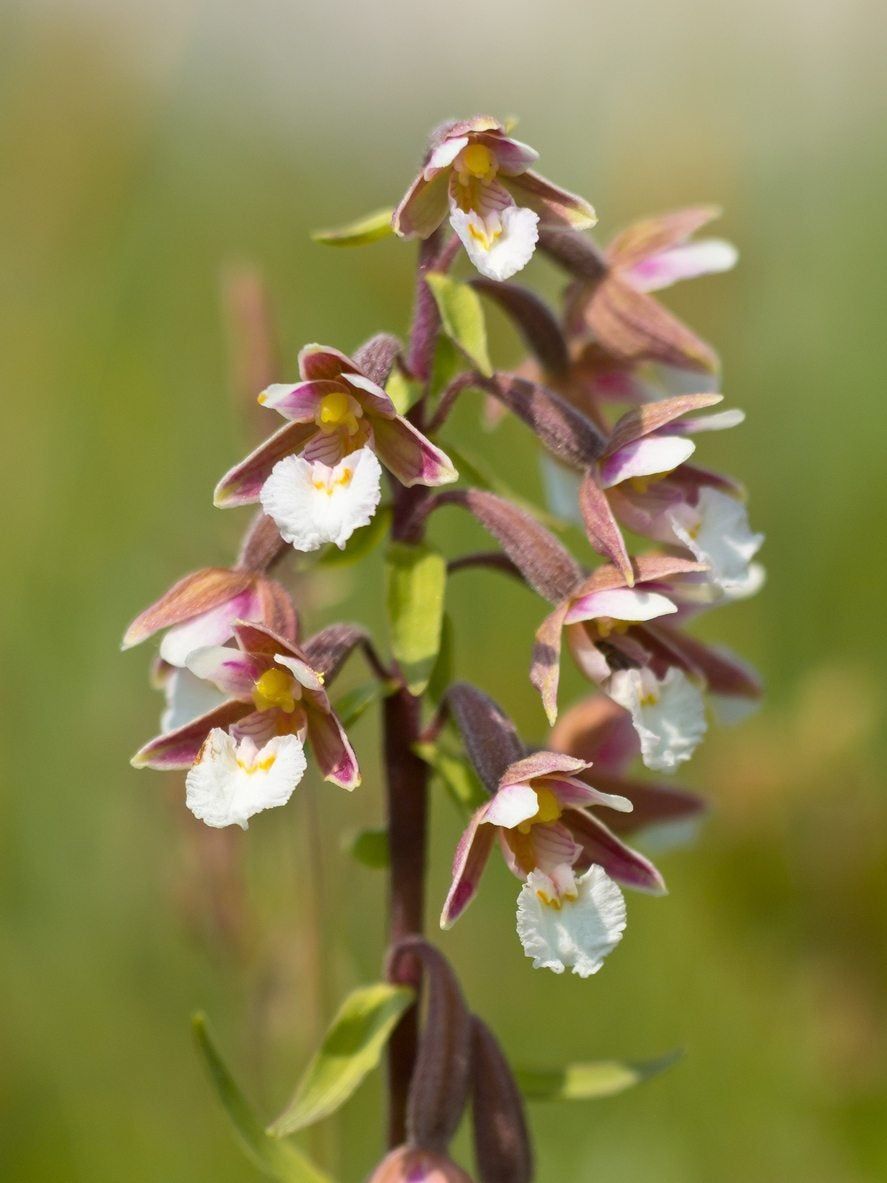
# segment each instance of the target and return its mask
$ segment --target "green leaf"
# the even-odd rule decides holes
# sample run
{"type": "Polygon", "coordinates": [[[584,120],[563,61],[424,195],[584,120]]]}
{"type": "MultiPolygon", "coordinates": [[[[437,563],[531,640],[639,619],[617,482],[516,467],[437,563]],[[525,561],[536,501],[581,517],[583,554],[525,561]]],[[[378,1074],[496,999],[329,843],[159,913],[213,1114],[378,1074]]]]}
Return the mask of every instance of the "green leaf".
{"type": "Polygon", "coordinates": [[[461,809],[470,812],[489,801],[489,796],[469,761],[465,757],[451,753],[433,743],[415,743],[412,748],[413,752],[433,769],[452,798],[461,809]]]}
{"type": "Polygon", "coordinates": [[[622,1092],[666,1070],[684,1054],[678,1050],[655,1060],[634,1063],[612,1060],[570,1064],[560,1069],[542,1070],[517,1069],[516,1075],[520,1089],[529,1100],[582,1100],[609,1097],[622,1092]]]}
{"type": "Polygon", "coordinates": [[[486,326],[480,298],[473,288],[446,275],[431,272],[426,277],[426,281],[436,301],[445,333],[461,349],[476,368],[488,378],[493,372],[488,352],[486,326]]]}
{"type": "Polygon", "coordinates": [[[318,561],[318,565],[329,567],[349,566],[361,560],[375,548],[387,532],[391,516],[390,506],[381,506],[367,525],[355,531],[344,550],[332,545],[325,550],[318,561]]]}
{"type": "Polygon", "coordinates": [[[465,358],[463,354],[446,335],[439,335],[435,347],[432,363],[429,390],[432,397],[437,398],[457,375],[465,370],[465,358]]]}
{"type": "Polygon", "coordinates": [[[388,832],[384,829],[367,829],[352,835],[346,844],[347,853],[358,862],[367,867],[374,869],[382,869],[388,866],[390,862],[388,832]]]}
{"type": "Polygon", "coordinates": [[[427,688],[428,695],[432,702],[439,703],[453,679],[454,673],[454,630],[451,618],[445,611],[442,622],[441,635],[438,656],[429,680],[427,688]]]}
{"type": "Polygon", "coordinates": [[[266,1175],[283,1183],[331,1183],[331,1179],[317,1168],[293,1146],[270,1137],[240,1091],[219,1054],[210,1035],[205,1015],[197,1012],[192,1019],[192,1027],[197,1046],[203,1057],[215,1089],[233,1127],[237,1139],[248,1158],[266,1175]]]}
{"type": "Polygon", "coordinates": [[[427,685],[440,649],[446,577],[446,563],[442,555],[432,547],[422,544],[417,546],[395,543],[389,547],[387,558],[387,604],[391,647],[412,694],[421,694],[427,685]]]}
{"type": "Polygon", "coordinates": [[[422,388],[421,383],[411,380],[404,374],[399,365],[395,364],[392,369],[385,387],[386,392],[394,404],[398,414],[405,415],[422,394],[422,388]]]}
{"type": "Polygon", "coordinates": [[[291,1102],[283,1113],[269,1128],[268,1132],[276,1137],[283,1137],[327,1117],[348,1100],[366,1077],[378,1064],[387,1040],[401,1016],[414,1000],[414,992],[406,987],[377,983],[354,991],[346,998],[334,1019],[319,1050],[310,1062],[291,1102]]]}
{"type": "Polygon", "coordinates": [[[376,679],[358,686],[341,695],[334,703],[334,708],[343,726],[346,730],[358,720],[369,707],[382,698],[387,696],[394,690],[394,683],[384,683],[376,679]]]}
{"type": "Polygon", "coordinates": [[[390,236],[394,233],[392,223],[393,208],[381,209],[336,229],[314,232],[311,236],[313,241],[332,246],[358,246],[374,242],[390,236]]]}

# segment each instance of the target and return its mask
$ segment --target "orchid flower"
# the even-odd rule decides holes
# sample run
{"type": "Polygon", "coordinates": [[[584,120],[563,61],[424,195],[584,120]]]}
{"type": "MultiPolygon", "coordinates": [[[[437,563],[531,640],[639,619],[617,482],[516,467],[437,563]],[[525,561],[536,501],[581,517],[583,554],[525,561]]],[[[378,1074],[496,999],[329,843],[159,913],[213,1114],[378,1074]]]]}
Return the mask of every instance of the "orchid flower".
{"type": "Polygon", "coordinates": [[[637,576],[634,587],[625,587],[625,579],[612,567],[602,567],[580,585],[547,617],[538,631],[531,679],[540,691],[551,724],[555,721],[561,634],[565,631],[571,654],[581,672],[630,712],[642,743],[642,756],[650,768],[669,771],[691,756],[706,730],[702,693],[686,671],[664,657],[660,646],[652,653],[646,628],[652,621],[679,612],[671,589],[674,581],[700,573],[702,564],[660,556],[648,556],[636,562],[637,576]]]}
{"type": "Polygon", "coordinates": [[[441,915],[441,927],[451,926],[473,899],[496,835],[508,868],[525,884],[519,899],[519,932],[526,951],[536,963],[561,972],[568,965],[581,977],[597,971],[607,953],[617,944],[624,926],[624,905],[614,880],[637,889],[660,894],[665,884],[652,864],[625,845],[589,809],[596,806],[628,812],[633,808],[628,798],[598,791],[578,776],[590,766],[584,761],[550,752],[540,752],[513,763],[505,769],[493,798],[476,811],[460,841],[454,860],[451,886],[441,915]]]}
{"type": "Polygon", "coordinates": [[[428,238],[447,217],[475,267],[486,277],[501,282],[522,269],[533,256],[541,226],[582,229],[595,225],[596,216],[591,206],[581,198],[560,188],[529,169],[539,156],[533,148],[509,136],[497,120],[480,115],[472,119],[444,124],[434,135],[423,167],[394,213],[393,227],[399,236],[428,238]]]}
{"type": "Polygon", "coordinates": [[[309,344],[299,354],[300,382],[270,386],[259,395],[260,403],[278,412],[288,423],[224,476],[215,490],[215,504],[226,508],[258,501],[276,523],[283,538],[299,550],[313,550],[331,541],[342,549],[353,531],[370,521],[380,500],[381,462],[404,485],[443,485],[458,478],[450,459],[400,414],[385,391],[367,376],[352,359],[330,347],[309,344]]]}
{"type": "Polygon", "coordinates": [[[321,674],[309,665],[301,648],[263,626],[239,622],[233,627],[237,647],[209,646],[190,653],[187,667],[196,677],[216,687],[226,696],[222,703],[201,716],[148,742],[133,758],[134,766],[161,769],[188,769],[187,806],[210,825],[244,824],[247,817],[261,809],[284,803],[301,778],[306,766],[294,754],[308,740],[325,779],[350,790],[361,782],[357,762],[341,724],[330,705],[321,674]],[[255,782],[243,780],[261,774],[255,782]],[[256,791],[246,792],[252,783],[256,791]]]}

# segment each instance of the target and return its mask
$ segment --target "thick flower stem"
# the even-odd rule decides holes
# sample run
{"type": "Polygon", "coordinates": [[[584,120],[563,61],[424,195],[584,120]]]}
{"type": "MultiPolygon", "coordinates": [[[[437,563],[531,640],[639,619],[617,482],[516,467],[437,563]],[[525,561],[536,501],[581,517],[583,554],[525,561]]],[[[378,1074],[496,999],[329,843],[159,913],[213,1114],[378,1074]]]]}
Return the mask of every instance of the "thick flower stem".
{"type": "Polygon", "coordinates": [[[435,269],[440,245],[440,232],[438,231],[420,244],[413,323],[411,328],[407,364],[412,376],[425,382],[430,375],[435,346],[440,326],[440,320],[435,300],[425,281],[426,273],[435,269]]]}
{"type": "MultiPolygon", "coordinates": [[[[392,947],[406,937],[422,933],[424,908],[427,808],[427,766],[411,750],[421,730],[421,702],[404,687],[386,699],[384,707],[384,755],[387,777],[387,817],[390,857],[389,902],[389,942],[392,947]]],[[[417,1051],[418,1012],[413,1006],[404,1016],[391,1037],[388,1048],[388,1085],[389,1099],[388,1132],[389,1147],[404,1142],[406,1103],[417,1051]]],[[[400,959],[397,964],[397,982],[418,987],[421,977],[421,966],[413,957],[400,959]]]]}

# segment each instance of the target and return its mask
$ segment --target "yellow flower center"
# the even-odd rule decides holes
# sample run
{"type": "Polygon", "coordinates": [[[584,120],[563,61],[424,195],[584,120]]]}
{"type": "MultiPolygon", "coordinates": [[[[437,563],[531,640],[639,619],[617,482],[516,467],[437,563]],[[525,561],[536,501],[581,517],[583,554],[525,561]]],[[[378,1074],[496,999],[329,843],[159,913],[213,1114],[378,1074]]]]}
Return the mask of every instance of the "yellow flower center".
{"type": "Polygon", "coordinates": [[[497,166],[495,157],[491,150],[481,143],[471,143],[460,153],[459,164],[460,171],[478,179],[491,179],[495,174],[497,166]]]}
{"type": "Polygon", "coordinates": [[[518,829],[522,834],[528,834],[534,825],[554,822],[558,820],[562,814],[563,810],[557,795],[548,787],[533,787],[537,800],[537,811],[532,817],[519,824],[518,829]]]}
{"type": "Polygon", "coordinates": [[[258,771],[267,772],[274,764],[277,756],[273,754],[259,761],[249,764],[238,758],[236,762],[239,768],[249,775],[251,775],[258,771]]]}
{"type": "Polygon", "coordinates": [[[362,410],[356,399],[343,391],[336,391],[323,397],[315,417],[315,422],[326,435],[343,428],[352,437],[358,430],[358,418],[362,416],[362,410]]]}
{"type": "Polygon", "coordinates": [[[353,477],[353,470],[349,467],[343,467],[333,479],[327,479],[315,477],[312,481],[313,487],[319,491],[325,492],[327,496],[331,496],[337,488],[347,488],[350,484],[353,477]]]}
{"type": "Polygon", "coordinates": [[[296,700],[300,695],[300,690],[292,676],[280,668],[275,667],[266,671],[254,684],[252,695],[256,710],[263,711],[278,708],[287,714],[295,710],[296,700]]]}
{"type": "Polygon", "coordinates": [[[669,475],[671,470],[662,472],[629,478],[627,483],[636,491],[641,494],[646,493],[651,485],[664,478],[669,475]]]}
{"type": "Polygon", "coordinates": [[[626,633],[629,626],[628,622],[606,617],[600,617],[595,620],[595,624],[599,638],[604,639],[615,633],[620,635],[626,633]]]}

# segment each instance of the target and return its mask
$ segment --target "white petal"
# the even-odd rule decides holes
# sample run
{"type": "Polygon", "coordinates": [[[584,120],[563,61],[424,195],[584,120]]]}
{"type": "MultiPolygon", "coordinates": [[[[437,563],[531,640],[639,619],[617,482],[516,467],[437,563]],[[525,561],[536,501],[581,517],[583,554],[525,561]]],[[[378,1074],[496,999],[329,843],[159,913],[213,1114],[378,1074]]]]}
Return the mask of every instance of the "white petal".
{"type": "Polygon", "coordinates": [[[649,256],[625,270],[625,274],[636,289],[647,292],[660,290],[682,280],[724,272],[734,267],[738,259],[738,251],[731,243],[718,239],[708,239],[679,245],[649,256]]]}
{"type": "Polygon", "coordinates": [[[459,154],[469,144],[469,137],[465,135],[446,139],[432,151],[422,173],[426,180],[430,180],[440,169],[450,166],[459,154]]]}
{"type": "Polygon", "coordinates": [[[643,762],[648,768],[658,771],[671,772],[680,764],[690,759],[706,730],[703,699],[700,691],[681,670],[672,667],[661,682],[649,669],[620,670],[611,675],[607,688],[608,695],[631,713],[634,726],[640,741],[643,762]]]}
{"type": "Polygon", "coordinates": [[[539,802],[535,790],[528,784],[506,785],[499,789],[488,806],[484,818],[486,822],[506,828],[513,828],[535,816],[539,809],[539,802]]]}
{"type": "Polygon", "coordinates": [[[167,630],[160,644],[159,652],[162,659],[173,666],[185,666],[188,655],[196,649],[212,645],[222,645],[233,636],[233,622],[238,619],[250,619],[257,609],[257,598],[254,592],[250,589],[183,623],[167,630]]]}
{"type": "Polygon", "coordinates": [[[491,213],[485,219],[473,211],[466,212],[457,208],[451,209],[450,222],[462,242],[471,261],[482,275],[498,281],[506,280],[522,269],[533,255],[538,237],[538,215],[529,209],[511,206],[498,213],[491,213]]]}
{"type": "Polygon", "coordinates": [[[166,707],[161,718],[161,732],[172,731],[220,705],[225,701],[225,696],[212,684],[197,677],[187,669],[176,669],[171,672],[164,685],[166,700],[166,707]]]}
{"type": "Polygon", "coordinates": [[[305,772],[306,762],[302,742],[294,735],[275,736],[259,750],[248,737],[237,742],[226,732],[217,728],[210,733],[198,758],[186,777],[186,805],[195,816],[213,828],[236,824],[248,829],[248,819],[257,813],[286,803],[305,772]]]}
{"type": "Polygon", "coordinates": [[[601,465],[601,476],[603,488],[608,488],[628,479],[638,477],[653,476],[670,472],[689,458],[695,450],[695,444],[691,440],[674,435],[658,435],[652,434],[632,442],[605,459],[601,465]]]}
{"type": "Polygon", "coordinates": [[[518,897],[517,930],[526,955],[533,959],[534,968],[548,968],[559,974],[568,968],[583,979],[601,969],[604,959],[620,941],[626,925],[626,907],[621,891],[600,866],[594,865],[575,882],[577,895],[575,899],[557,896],[557,888],[552,880],[539,870],[531,873],[518,897]],[[542,897],[557,900],[559,907],[544,902],[542,897]]]}
{"type": "Polygon", "coordinates": [[[637,589],[617,588],[592,592],[579,598],[571,605],[565,620],[566,624],[602,618],[626,622],[646,621],[677,612],[677,606],[667,597],[659,593],[637,589]]]}
{"type": "Polygon", "coordinates": [[[764,535],[751,532],[745,506],[737,499],[712,488],[702,488],[696,507],[681,507],[683,512],[668,514],[676,539],[690,550],[698,560],[709,565],[709,579],[727,595],[739,597],[752,594],[758,589],[759,575],[751,573],[750,562],[764,541],[764,535]],[[688,518],[695,518],[690,525],[688,518]]]}
{"type": "Polygon", "coordinates": [[[328,543],[335,543],[341,550],[356,528],[367,525],[373,516],[381,496],[381,468],[373,452],[364,448],[348,455],[332,468],[319,462],[311,463],[297,456],[286,457],[275,465],[261,492],[261,502],[264,510],[275,522],[283,538],[301,552],[315,550],[328,543]]]}

